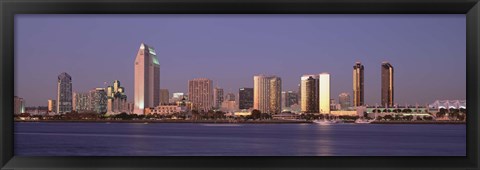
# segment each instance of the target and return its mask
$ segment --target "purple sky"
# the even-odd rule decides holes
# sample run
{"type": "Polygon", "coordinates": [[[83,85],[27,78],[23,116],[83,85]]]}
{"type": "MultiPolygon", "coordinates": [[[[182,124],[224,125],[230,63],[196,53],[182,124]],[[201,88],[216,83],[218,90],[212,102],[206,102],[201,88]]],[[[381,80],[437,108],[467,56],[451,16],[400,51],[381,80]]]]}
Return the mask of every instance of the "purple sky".
{"type": "Polygon", "coordinates": [[[380,103],[380,66],[382,61],[389,61],[395,68],[395,102],[401,104],[430,103],[437,99],[466,99],[466,41],[465,14],[456,15],[15,15],[15,94],[25,99],[27,106],[47,106],[47,99],[56,99],[56,87],[57,77],[62,71],[72,75],[74,92],[85,92],[96,87],[104,87],[104,83],[119,79],[126,90],[129,102],[133,100],[134,60],[141,42],[155,47],[160,62],[161,72],[161,88],[167,88],[171,92],[186,92],[188,80],[199,77],[210,78],[227,92],[238,92],[239,87],[253,87],[253,74],[269,74],[281,76],[283,90],[297,90],[301,75],[324,72],[331,73],[331,97],[338,100],[338,94],[342,92],[352,93],[352,71],[355,61],[361,61],[365,67],[365,99],[367,104],[380,103]]]}

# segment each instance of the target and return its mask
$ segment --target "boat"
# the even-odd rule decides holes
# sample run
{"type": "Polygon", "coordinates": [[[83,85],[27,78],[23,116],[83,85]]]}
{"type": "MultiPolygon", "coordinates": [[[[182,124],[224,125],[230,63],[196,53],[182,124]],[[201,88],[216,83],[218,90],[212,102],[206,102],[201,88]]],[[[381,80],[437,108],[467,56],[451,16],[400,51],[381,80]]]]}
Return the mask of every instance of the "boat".
{"type": "Polygon", "coordinates": [[[376,120],[369,120],[361,118],[358,119],[354,121],[356,122],[354,123],[359,124],[369,124],[375,121],[376,120]]]}
{"type": "Polygon", "coordinates": [[[324,117],[324,119],[322,120],[315,120],[312,122],[320,125],[331,125],[339,123],[339,121],[335,120],[329,120],[324,117]]]}

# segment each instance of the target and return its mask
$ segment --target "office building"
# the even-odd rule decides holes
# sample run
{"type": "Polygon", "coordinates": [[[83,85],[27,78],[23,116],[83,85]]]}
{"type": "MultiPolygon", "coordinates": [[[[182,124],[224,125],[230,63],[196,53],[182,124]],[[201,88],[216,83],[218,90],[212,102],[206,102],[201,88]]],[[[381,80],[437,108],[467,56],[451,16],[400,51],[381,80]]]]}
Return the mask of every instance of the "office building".
{"type": "Polygon", "coordinates": [[[139,114],[144,114],[144,108],[158,106],[160,103],[160,68],[159,61],[156,55],[155,49],[152,47],[142,43],[135,59],[134,68],[135,72],[134,77],[134,98],[135,108],[134,113],[139,114]]]}
{"type": "Polygon", "coordinates": [[[339,98],[338,100],[340,105],[340,109],[342,110],[346,110],[350,107],[351,107],[350,99],[350,95],[349,94],[344,92],[344,93],[339,94],[338,98],[339,98]]]}
{"type": "Polygon", "coordinates": [[[240,88],[239,91],[239,109],[242,110],[247,110],[253,108],[253,102],[254,92],[253,88],[240,88]]]}
{"type": "Polygon", "coordinates": [[[216,87],[215,89],[214,87],[214,107],[217,108],[221,108],[221,106],[224,100],[224,92],[222,88],[220,88],[216,87]]]}
{"type": "Polygon", "coordinates": [[[254,108],[264,113],[268,113],[273,114],[281,112],[281,80],[279,77],[273,76],[258,75],[254,77],[254,108]]]}
{"type": "Polygon", "coordinates": [[[319,112],[323,114],[329,114],[330,112],[330,74],[326,73],[323,73],[319,74],[319,112]]]}
{"type": "Polygon", "coordinates": [[[364,104],[364,67],[360,62],[356,62],[356,63],[353,67],[353,106],[357,107],[358,106],[363,106],[364,104]]]}
{"type": "Polygon", "coordinates": [[[113,86],[108,86],[107,89],[106,93],[107,97],[107,113],[110,114],[114,114],[123,112],[127,112],[127,97],[125,93],[125,88],[121,86],[120,80],[116,80],[113,82],[113,86]]]}
{"type": "Polygon", "coordinates": [[[92,90],[91,89],[89,93],[90,95],[89,97],[90,101],[90,110],[94,112],[99,114],[103,114],[107,112],[107,94],[104,88],[96,88],[92,90]]]}
{"type": "Polygon", "coordinates": [[[72,97],[73,97],[72,92],[72,77],[68,74],[64,72],[58,76],[57,85],[57,113],[63,114],[64,113],[71,112],[73,108],[72,97]]]}
{"type": "Polygon", "coordinates": [[[225,101],[236,101],[236,98],[234,97],[236,97],[234,93],[227,93],[225,96],[225,101]]]}
{"type": "Polygon", "coordinates": [[[212,109],[214,103],[213,98],[213,84],[212,80],[204,78],[198,78],[196,79],[190,80],[188,83],[188,87],[189,101],[192,102],[192,109],[200,111],[203,110],[203,111],[207,111],[212,109]]]}
{"type": "Polygon", "coordinates": [[[79,113],[88,112],[94,111],[91,108],[91,104],[90,93],[81,93],[75,92],[73,95],[73,101],[74,105],[73,106],[73,110],[79,113]]]}
{"type": "Polygon", "coordinates": [[[295,104],[298,104],[298,96],[297,92],[291,91],[282,91],[282,108],[288,108],[295,104]]]}
{"type": "Polygon", "coordinates": [[[17,115],[25,112],[25,103],[24,99],[17,96],[14,96],[14,115],[17,115]]]}
{"type": "Polygon", "coordinates": [[[394,105],[394,72],[393,67],[390,63],[386,62],[383,62],[381,66],[381,105],[385,107],[393,107],[394,105]]]}

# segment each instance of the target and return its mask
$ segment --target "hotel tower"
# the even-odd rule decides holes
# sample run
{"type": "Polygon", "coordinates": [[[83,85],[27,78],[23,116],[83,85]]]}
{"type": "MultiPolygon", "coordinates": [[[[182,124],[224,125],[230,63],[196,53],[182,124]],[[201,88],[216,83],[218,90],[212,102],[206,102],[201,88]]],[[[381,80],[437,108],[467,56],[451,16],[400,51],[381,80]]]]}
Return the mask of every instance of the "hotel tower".
{"type": "Polygon", "coordinates": [[[320,113],[325,114],[329,114],[330,112],[330,104],[331,100],[330,95],[330,74],[328,73],[323,73],[319,74],[319,109],[320,113]]]}
{"type": "Polygon", "coordinates": [[[318,103],[319,95],[319,76],[317,75],[304,75],[301,77],[300,90],[301,101],[300,107],[301,105],[301,111],[307,113],[318,113],[319,111],[319,101],[318,103]]]}
{"type": "Polygon", "coordinates": [[[273,114],[281,112],[281,78],[274,76],[256,75],[258,76],[254,76],[254,108],[264,113],[268,113],[273,114]]]}
{"type": "Polygon", "coordinates": [[[202,110],[206,112],[210,110],[211,110],[214,105],[214,102],[213,97],[214,99],[213,90],[213,84],[212,80],[205,78],[196,78],[198,79],[189,80],[188,85],[188,90],[189,100],[192,104],[192,109],[195,110],[201,111],[202,110]]]}
{"type": "Polygon", "coordinates": [[[381,66],[381,105],[385,107],[393,107],[394,105],[394,81],[393,76],[394,72],[393,67],[390,63],[386,62],[383,62],[381,66]]]}
{"type": "Polygon", "coordinates": [[[160,68],[159,61],[156,55],[155,49],[152,47],[142,43],[135,59],[135,63],[134,88],[134,114],[144,114],[144,108],[149,108],[157,106],[160,104],[160,68]]]}
{"type": "Polygon", "coordinates": [[[364,67],[360,62],[356,62],[356,63],[353,67],[353,106],[355,107],[364,105],[364,67]]]}

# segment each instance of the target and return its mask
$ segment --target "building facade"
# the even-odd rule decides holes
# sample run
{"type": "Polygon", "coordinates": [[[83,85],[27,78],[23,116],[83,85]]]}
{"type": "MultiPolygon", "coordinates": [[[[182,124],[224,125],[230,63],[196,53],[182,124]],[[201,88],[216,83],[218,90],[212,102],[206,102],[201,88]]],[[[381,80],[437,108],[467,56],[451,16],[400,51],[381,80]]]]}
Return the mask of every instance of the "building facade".
{"type": "Polygon", "coordinates": [[[236,97],[234,93],[227,93],[225,96],[225,101],[236,101],[236,97]]]}
{"type": "Polygon", "coordinates": [[[330,74],[328,73],[321,73],[319,76],[319,112],[323,114],[329,114],[330,112],[330,101],[331,103],[330,96],[330,74]]]}
{"type": "Polygon", "coordinates": [[[99,114],[103,114],[107,112],[107,94],[104,88],[95,88],[89,92],[90,94],[90,110],[99,114]]]}
{"type": "Polygon", "coordinates": [[[356,63],[353,67],[353,106],[363,106],[364,104],[364,67],[360,62],[356,62],[356,63]]]}
{"type": "Polygon", "coordinates": [[[221,106],[224,100],[224,92],[222,88],[220,88],[216,87],[215,89],[214,87],[214,107],[217,108],[221,108],[221,106]]]}
{"type": "Polygon", "coordinates": [[[114,114],[123,112],[127,112],[127,96],[125,93],[125,88],[121,86],[120,81],[116,80],[113,82],[113,86],[108,86],[106,91],[107,99],[107,113],[110,114],[114,114]]]}
{"type": "Polygon", "coordinates": [[[393,107],[394,105],[394,72],[393,67],[390,63],[386,62],[383,62],[381,66],[381,105],[385,107],[393,107]]]}
{"type": "Polygon", "coordinates": [[[48,99],[48,106],[47,104],[48,110],[48,112],[51,113],[55,113],[57,111],[56,106],[56,100],[54,100],[50,99],[49,101],[48,99]]]}
{"type": "Polygon", "coordinates": [[[317,75],[303,75],[301,78],[300,90],[301,96],[301,111],[307,113],[318,113],[319,111],[319,101],[318,103],[319,95],[319,76],[317,75]]]}
{"type": "Polygon", "coordinates": [[[81,93],[75,92],[73,96],[73,101],[74,105],[73,110],[79,113],[88,112],[92,111],[90,104],[91,104],[90,93],[81,93]]]}
{"type": "Polygon", "coordinates": [[[192,109],[200,111],[200,110],[207,111],[211,109],[212,109],[214,103],[213,100],[213,84],[212,80],[204,78],[198,78],[196,79],[190,80],[188,83],[189,93],[188,91],[189,97],[189,101],[192,102],[192,109]]]}
{"type": "Polygon", "coordinates": [[[25,103],[24,99],[17,96],[14,96],[14,115],[17,115],[25,112],[25,103]]]}
{"type": "Polygon", "coordinates": [[[282,91],[282,108],[288,108],[295,104],[298,104],[298,96],[297,92],[293,91],[282,91]]]}
{"type": "Polygon", "coordinates": [[[253,88],[240,88],[239,91],[239,109],[242,110],[247,110],[253,108],[253,102],[254,92],[253,88]]]}
{"type": "Polygon", "coordinates": [[[139,114],[144,114],[144,108],[159,106],[160,102],[160,68],[159,61],[156,55],[155,49],[152,47],[142,43],[135,59],[134,68],[135,68],[134,81],[134,98],[135,108],[134,113],[139,114]]]}
{"type": "Polygon", "coordinates": [[[72,77],[68,74],[64,72],[58,76],[57,87],[57,113],[63,114],[64,113],[71,112],[73,108],[72,97],[72,77]]]}
{"type": "Polygon", "coordinates": [[[264,113],[268,113],[273,114],[281,112],[281,80],[279,77],[273,76],[258,75],[254,77],[254,108],[264,113]]]}

